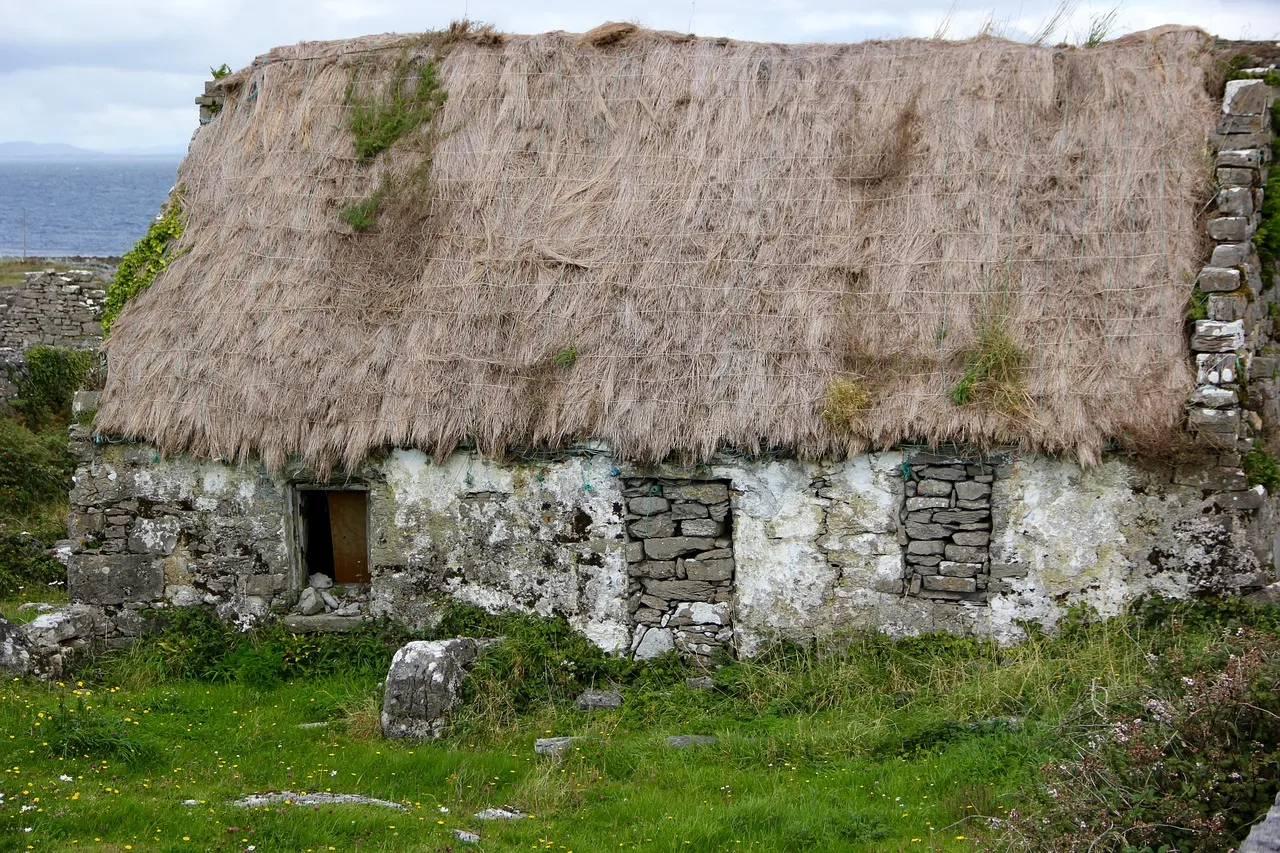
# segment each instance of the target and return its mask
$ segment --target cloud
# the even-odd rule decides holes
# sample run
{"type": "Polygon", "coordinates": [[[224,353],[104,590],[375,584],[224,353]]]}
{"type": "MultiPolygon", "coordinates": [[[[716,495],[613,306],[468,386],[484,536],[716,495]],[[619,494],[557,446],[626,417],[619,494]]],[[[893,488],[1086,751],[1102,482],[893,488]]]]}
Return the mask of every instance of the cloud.
{"type": "MultiPolygon", "coordinates": [[[[944,25],[949,38],[968,38],[988,23],[998,34],[1025,39],[1040,30],[1058,5],[1052,0],[1006,0],[952,5],[951,0],[874,0],[855,5],[843,0],[617,0],[606,7],[584,0],[532,3],[507,0],[447,0],[426,6],[413,0],[132,0],[112,4],[94,0],[0,0],[0,134],[0,140],[61,141],[79,145],[121,147],[184,146],[197,119],[193,100],[212,66],[242,67],[275,45],[393,31],[409,32],[445,27],[452,18],[472,17],[511,32],[582,31],[608,20],[633,20],[654,28],[766,41],[856,41],[868,38],[932,36],[944,25]]],[[[1172,0],[1121,5],[1113,35],[1166,23],[1192,24],[1227,38],[1280,39],[1280,5],[1271,0],[1172,0]]],[[[1091,19],[1107,13],[1115,4],[1077,2],[1051,41],[1082,41],[1091,19]]]]}

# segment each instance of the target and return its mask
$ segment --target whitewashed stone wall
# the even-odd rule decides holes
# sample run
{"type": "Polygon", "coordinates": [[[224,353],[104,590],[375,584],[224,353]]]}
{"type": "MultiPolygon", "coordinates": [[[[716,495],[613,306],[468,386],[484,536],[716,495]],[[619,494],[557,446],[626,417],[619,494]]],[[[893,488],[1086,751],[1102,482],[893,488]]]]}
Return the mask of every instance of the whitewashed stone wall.
{"type": "MultiPolygon", "coordinates": [[[[370,489],[370,585],[349,611],[328,616],[330,628],[360,613],[396,618],[415,626],[429,624],[446,596],[488,608],[560,615],[604,649],[625,654],[639,642],[630,620],[624,482],[642,476],[729,482],[735,570],[731,620],[736,654],[754,655],[778,638],[804,641],[864,628],[900,635],[942,631],[988,636],[1007,643],[1022,638],[1024,619],[1051,629],[1070,607],[1082,605],[1112,616],[1134,597],[1151,592],[1174,596],[1253,589],[1271,582],[1276,514],[1274,502],[1259,495],[1258,509],[1224,511],[1211,488],[1175,484],[1174,471],[1111,458],[1091,471],[1065,460],[1017,453],[994,485],[990,588],[985,601],[932,600],[911,595],[904,585],[904,452],[877,453],[832,463],[724,459],[696,469],[665,467],[641,471],[600,452],[556,460],[507,465],[459,451],[439,466],[417,451],[396,451],[350,476],[370,489]]],[[[162,460],[149,445],[95,444],[80,429],[72,531],[76,544],[69,572],[71,598],[110,610],[122,634],[138,631],[140,607],[200,603],[216,605],[224,618],[246,622],[290,613],[307,582],[291,541],[290,481],[307,482],[306,471],[270,475],[256,463],[240,466],[175,457],[162,460]]]]}

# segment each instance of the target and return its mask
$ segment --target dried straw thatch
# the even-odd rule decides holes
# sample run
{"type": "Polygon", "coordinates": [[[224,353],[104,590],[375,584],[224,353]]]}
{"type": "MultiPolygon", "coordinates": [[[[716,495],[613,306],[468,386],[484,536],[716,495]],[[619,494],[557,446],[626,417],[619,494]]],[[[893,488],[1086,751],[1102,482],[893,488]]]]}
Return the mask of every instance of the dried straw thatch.
{"type": "Polygon", "coordinates": [[[904,441],[1010,443],[1096,459],[1108,438],[1155,434],[1176,424],[1191,379],[1181,313],[1202,248],[1195,221],[1207,193],[1205,143],[1215,109],[1204,87],[1207,41],[1201,32],[1167,27],[1089,49],[1051,49],[984,37],[963,43],[917,40],[840,45],[771,45],[685,37],[614,25],[591,34],[418,39],[388,36],[278,48],[224,81],[226,107],[195,139],[180,172],[187,225],[177,260],[119,318],[108,345],[110,371],[97,428],[208,456],[259,454],[273,468],[295,454],[316,465],[353,464],[384,447],[407,445],[445,454],[464,439],[491,453],[594,436],[634,459],[704,458],[720,447],[785,447],[812,458],[904,441]],[[348,82],[371,92],[408,52],[438,56],[447,101],[435,120],[368,164],[358,161],[346,123],[348,82]],[[395,191],[374,230],[354,234],[338,215],[386,177],[395,191]],[[967,368],[998,365],[1003,386],[983,395],[984,373],[953,399],[967,368]],[[1009,352],[980,352],[992,340],[1009,352]]]}

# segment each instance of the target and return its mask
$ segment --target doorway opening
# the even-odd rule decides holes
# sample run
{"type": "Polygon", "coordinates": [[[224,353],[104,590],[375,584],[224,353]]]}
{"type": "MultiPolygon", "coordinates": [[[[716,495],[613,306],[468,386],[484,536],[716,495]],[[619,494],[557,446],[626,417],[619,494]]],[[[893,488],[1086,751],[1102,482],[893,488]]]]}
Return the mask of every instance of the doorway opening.
{"type": "Polygon", "coordinates": [[[368,501],[367,491],[314,488],[300,488],[297,493],[299,542],[305,575],[321,574],[328,577],[336,584],[365,584],[369,582],[367,521],[368,501]]]}

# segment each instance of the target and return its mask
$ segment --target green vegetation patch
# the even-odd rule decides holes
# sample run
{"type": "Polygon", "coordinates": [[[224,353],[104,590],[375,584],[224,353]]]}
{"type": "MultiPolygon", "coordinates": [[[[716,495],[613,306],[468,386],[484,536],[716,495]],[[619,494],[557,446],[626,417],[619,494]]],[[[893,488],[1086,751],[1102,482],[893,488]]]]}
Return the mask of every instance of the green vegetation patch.
{"type": "MultiPolygon", "coordinates": [[[[1264,199],[1260,212],[1260,221],[1254,239],[1261,263],[1264,288],[1269,286],[1277,272],[1277,265],[1280,260],[1280,168],[1273,167],[1269,169],[1264,195],[1264,199]]],[[[1280,136],[1280,101],[1272,106],[1271,118],[1274,132],[1280,136]]],[[[1280,137],[1272,141],[1273,164],[1280,155],[1280,137]]],[[[1275,83],[1268,83],[1280,88],[1280,79],[1275,83]]]]}
{"type": "Polygon", "coordinates": [[[1242,465],[1249,486],[1262,485],[1271,493],[1275,493],[1280,487],[1280,464],[1272,454],[1268,452],[1260,441],[1255,441],[1253,447],[1243,460],[1242,465]]]}
{"type": "Polygon", "coordinates": [[[161,213],[150,225],[146,234],[122,257],[113,280],[108,285],[102,320],[103,331],[105,336],[129,300],[148,287],[176,256],[172,252],[173,245],[183,235],[184,221],[181,208],[185,189],[180,183],[162,209],[161,213]]]}
{"type": "Polygon", "coordinates": [[[837,429],[847,429],[859,421],[870,408],[872,401],[871,393],[861,379],[853,378],[844,378],[833,381],[829,384],[819,415],[826,424],[837,429]]]}
{"type": "Polygon", "coordinates": [[[10,379],[17,387],[17,397],[10,402],[29,428],[38,429],[48,426],[56,421],[66,422],[74,393],[82,387],[95,356],[92,351],[46,346],[35,346],[24,351],[25,368],[11,369],[10,379]]]}
{"type": "Polygon", "coordinates": [[[1026,359],[1025,353],[1009,333],[1002,321],[988,321],[982,326],[976,344],[964,354],[964,374],[951,390],[950,398],[959,407],[982,402],[997,410],[1012,414],[1022,411],[1026,404],[1026,394],[1023,382],[1023,376],[1026,359]]]}
{"type": "Polygon", "coordinates": [[[820,647],[780,643],[753,660],[732,662],[710,674],[711,689],[693,689],[684,679],[694,673],[673,657],[641,665],[604,655],[559,621],[451,608],[432,635],[506,636],[485,652],[467,680],[467,701],[446,738],[428,743],[383,740],[377,733],[380,684],[399,637],[369,626],[354,634],[286,638],[274,628],[238,633],[199,615],[164,614],[166,629],[129,649],[100,654],[56,684],[4,681],[0,704],[11,738],[0,739],[7,808],[0,812],[0,832],[41,850],[111,849],[456,850],[455,828],[479,833],[484,849],[852,851],[930,850],[1140,851],[1232,849],[1266,809],[1280,777],[1280,610],[1228,602],[1152,602],[1105,624],[1075,613],[1052,638],[1035,633],[1015,648],[940,634],[901,640],[856,633],[820,647]],[[302,790],[360,794],[403,803],[404,811],[352,806],[239,809],[231,803],[248,792],[302,790]],[[622,708],[589,714],[574,708],[571,696],[584,685],[619,689],[622,708]],[[534,738],[565,735],[583,738],[557,763],[533,754],[534,738]],[[472,815],[490,806],[520,809],[523,820],[482,822],[472,815]],[[664,741],[675,734],[712,735],[710,745],[672,750],[664,741]]]}
{"type": "Polygon", "coordinates": [[[381,201],[381,192],[375,192],[374,194],[364,199],[341,208],[339,212],[339,217],[356,231],[363,231],[372,228],[376,222],[378,212],[381,201]]]}
{"type": "Polygon", "coordinates": [[[367,95],[361,95],[354,77],[348,85],[345,98],[348,109],[348,127],[352,134],[355,150],[361,162],[370,162],[400,139],[433,119],[448,96],[440,83],[437,62],[413,57],[406,51],[397,62],[388,81],[380,90],[367,95]]]}

